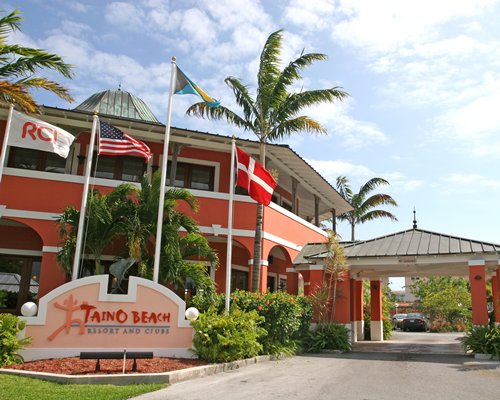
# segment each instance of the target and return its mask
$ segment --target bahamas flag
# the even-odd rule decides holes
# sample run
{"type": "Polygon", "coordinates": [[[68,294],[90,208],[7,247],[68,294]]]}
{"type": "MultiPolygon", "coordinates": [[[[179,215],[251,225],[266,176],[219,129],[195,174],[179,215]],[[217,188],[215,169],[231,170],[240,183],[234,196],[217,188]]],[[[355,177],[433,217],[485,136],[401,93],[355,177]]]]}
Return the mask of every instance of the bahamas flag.
{"type": "Polygon", "coordinates": [[[176,79],[174,91],[174,94],[192,94],[199,95],[209,107],[217,107],[221,104],[211,97],[198,86],[187,77],[177,65],[176,68],[176,79]]]}

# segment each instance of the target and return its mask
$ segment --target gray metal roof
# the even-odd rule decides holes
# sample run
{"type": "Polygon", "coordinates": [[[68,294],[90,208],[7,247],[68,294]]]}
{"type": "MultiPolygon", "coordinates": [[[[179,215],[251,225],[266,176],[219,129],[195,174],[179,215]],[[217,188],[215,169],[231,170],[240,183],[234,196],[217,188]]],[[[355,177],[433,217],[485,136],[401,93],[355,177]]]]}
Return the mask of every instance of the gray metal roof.
{"type": "Polygon", "coordinates": [[[108,90],[94,94],[88,98],[74,109],[80,111],[97,112],[101,114],[150,122],[159,122],[144,101],[128,92],[119,89],[117,90],[108,90]]]}
{"type": "MultiPolygon", "coordinates": [[[[481,253],[500,253],[500,244],[490,243],[443,234],[420,229],[411,229],[389,235],[364,241],[343,243],[346,256],[355,258],[366,257],[382,257],[387,256],[391,257],[412,256],[445,255],[451,255],[481,253]]],[[[305,245],[293,263],[302,263],[324,258],[327,254],[324,250],[324,243],[322,252],[317,243],[305,245]]]]}

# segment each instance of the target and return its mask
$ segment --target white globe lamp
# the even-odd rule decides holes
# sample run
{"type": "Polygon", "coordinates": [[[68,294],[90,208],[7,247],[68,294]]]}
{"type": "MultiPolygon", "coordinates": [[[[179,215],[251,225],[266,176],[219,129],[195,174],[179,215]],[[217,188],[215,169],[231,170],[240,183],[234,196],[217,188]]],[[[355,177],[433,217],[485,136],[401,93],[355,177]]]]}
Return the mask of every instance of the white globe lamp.
{"type": "Polygon", "coordinates": [[[22,305],[21,310],[20,310],[22,315],[27,317],[31,317],[37,314],[37,305],[33,302],[27,302],[22,305]]]}
{"type": "Polygon", "coordinates": [[[198,318],[199,314],[199,310],[194,307],[191,307],[187,309],[185,313],[185,317],[190,321],[194,321],[198,318]]]}

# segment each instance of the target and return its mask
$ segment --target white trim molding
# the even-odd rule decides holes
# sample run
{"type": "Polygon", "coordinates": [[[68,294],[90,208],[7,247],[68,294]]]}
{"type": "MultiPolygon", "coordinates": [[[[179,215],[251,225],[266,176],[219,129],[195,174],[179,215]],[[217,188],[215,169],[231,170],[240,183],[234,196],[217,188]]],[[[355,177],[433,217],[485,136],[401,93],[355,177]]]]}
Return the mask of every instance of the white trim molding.
{"type": "Polygon", "coordinates": [[[474,266],[485,266],[485,260],[470,260],[469,259],[468,264],[469,267],[474,266]]]}

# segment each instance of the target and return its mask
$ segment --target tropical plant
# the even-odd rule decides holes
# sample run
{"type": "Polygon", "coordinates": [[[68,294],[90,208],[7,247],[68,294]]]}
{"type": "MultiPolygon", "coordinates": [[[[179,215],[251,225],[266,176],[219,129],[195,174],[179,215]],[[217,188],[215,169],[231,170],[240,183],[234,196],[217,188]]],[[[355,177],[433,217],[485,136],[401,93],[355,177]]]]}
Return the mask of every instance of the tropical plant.
{"type": "Polygon", "coordinates": [[[18,9],[0,18],[0,103],[6,104],[15,103],[25,112],[38,112],[38,106],[30,93],[31,89],[42,89],[53,93],[61,98],[70,102],[75,101],[69,94],[68,89],[57,83],[44,77],[38,76],[38,71],[46,69],[56,71],[66,78],[72,78],[71,65],[65,63],[60,56],[46,52],[45,50],[25,47],[15,44],[8,44],[7,40],[10,33],[20,29],[22,18],[18,9]]]}
{"type": "Polygon", "coordinates": [[[331,323],[319,324],[315,329],[311,330],[304,341],[304,350],[307,352],[318,352],[326,349],[331,350],[350,351],[352,347],[349,330],[344,325],[332,322],[331,323]]]}
{"type": "Polygon", "coordinates": [[[22,349],[28,344],[32,342],[30,337],[20,339],[18,338],[18,334],[25,328],[25,322],[18,317],[11,314],[0,314],[0,368],[12,364],[23,362],[23,358],[17,352],[22,349]]]}
{"type": "Polygon", "coordinates": [[[361,186],[358,193],[353,192],[348,180],[345,176],[338,176],[336,182],[336,187],[339,193],[345,200],[351,204],[353,210],[345,213],[337,217],[340,221],[347,221],[351,226],[351,240],[355,241],[355,226],[360,224],[380,218],[388,218],[393,221],[397,221],[396,216],[390,212],[382,209],[375,209],[377,206],[386,205],[398,206],[397,202],[389,195],[385,194],[375,194],[368,197],[373,190],[382,185],[389,185],[388,181],[382,178],[374,177],[361,186]]]}
{"type": "Polygon", "coordinates": [[[500,326],[494,326],[488,325],[486,326],[475,326],[469,331],[463,339],[464,350],[475,353],[486,354],[492,355],[490,357],[500,361],[500,326]]]}
{"type": "Polygon", "coordinates": [[[338,284],[346,279],[347,265],[347,260],[344,253],[344,249],[337,240],[335,232],[329,231],[328,241],[325,244],[326,248],[324,261],[325,269],[325,273],[320,287],[310,295],[312,299],[314,307],[316,320],[319,324],[328,324],[334,321],[337,299],[341,294],[338,290],[338,284]]]}
{"type": "MultiPolygon", "coordinates": [[[[303,110],[320,103],[340,101],[349,95],[338,87],[334,87],[326,89],[293,91],[293,87],[302,77],[301,71],[316,61],[325,60],[327,55],[319,53],[303,53],[281,70],[282,64],[280,57],[282,51],[283,31],[279,30],[269,36],[260,55],[259,70],[257,74],[257,89],[254,97],[250,91],[249,87],[236,77],[230,76],[225,79],[225,83],[232,89],[237,105],[241,108],[242,116],[224,106],[210,107],[204,102],[194,104],[187,110],[187,114],[215,120],[225,120],[236,127],[255,133],[260,143],[260,163],[265,168],[265,147],[266,143],[284,139],[293,134],[301,132],[316,133],[326,133],[326,129],[317,121],[305,115],[299,115],[303,110]]],[[[253,263],[252,287],[255,292],[259,290],[262,231],[263,205],[258,203],[257,210],[253,263]]]]}
{"type": "MultiPolygon", "coordinates": [[[[126,264],[137,263],[137,275],[151,279],[152,270],[161,176],[158,172],[150,181],[148,176],[144,176],[140,189],[130,184],[121,184],[106,196],[94,190],[89,194],[85,226],[83,231],[85,236],[83,243],[84,252],[93,256],[93,267],[88,272],[92,274],[102,273],[101,259],[103,251],[112,243],[123,243],[119,256],[123,256],[128,260],[126,264]]],[[[196,199],[188,190],[181,188],[173,188],[165,192],[164,219],[162,230],[162,250],[160,254],[160,271],[159,282],[175,289],[184,289],[188,278],[192,280],[197,288],[209,292],[215,290],[214,281],[208,276],[205,260],[211,263],[214,268],[218,266],[218,258],[205,237],[201,234],[195,220],[176,208],[181,202],[185,204],[193,211],[197,211],[198,207],[196,199]]],[[[57,254],[57,260],[66,273],[71,273],[80,213],[71,205],[57,219],[59,233],[63,243],[61,251],[57,254]]]]}
{"type": "MultiPolygon", "coordinates": [[[[170,286],[175,289],[184,289],[188,278],[193,281],[197,289],[201,289],[206,293],[215,291],[214,283],[207,272],[205,261],[209,262],[214,269],[218,266],[218,255],[210,246],[208,241],[201,233],[195,220],[183,212],[178,207],[181,202],[194,212],[198,211],[198,204],[196,199],[189,190],[182,188],[172,188],[165,192],[162,234],[162,249],[160,256],[159,282],[170,286]]],[[[125,228],[127,239],[128,257],[137,260],[139,268],[138,272],[140,276],[152,278],[152,270],[161,180],[161,174],[155,173],[150,181],[148,175],[142,179],[141,188],[136,194],[133,211],[128,215],[125,228]]]]}
{"type": "MultiPolygon", "coordinates": [[[[136,187],[130,184],[122,184],[106,195],[94,190],[89,193],[86,211],[87,215],[83,231],[85,236],[83,248],[83,253],[93,255],[93,267],[88,272],[95,275],[103,273],[101,262],[103,250],[120,235],[123,235],[128,221],[127,216],[133,207],[131,196],[137,191],[136,187]]],[[[57,260],[64,272],[70,274],[72,270],[80,212],[73,206],[67,206],[56,220],[60,238],[63,244],[57,255],[57,260]]]]}
{"type": "Polygon", "coordinates": [[[213,307],[204,313],[201,313],[198,320],[191,322],[195,332],[193,340],[193,351],[199,358],[213,363],[228,362],[256,356],[262,351],[262,344],[258,341],[267,333],[260,325],[263,319],[256,311],[244,312],[236,307],[232,307],[229,313],[219,313],[213,307]]]}

